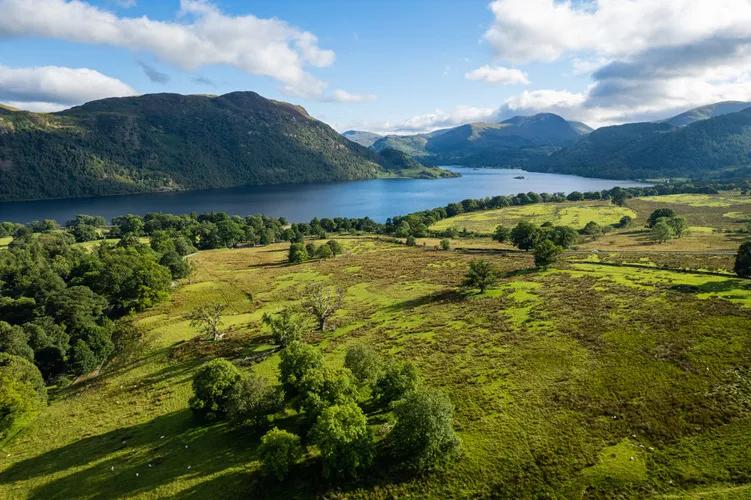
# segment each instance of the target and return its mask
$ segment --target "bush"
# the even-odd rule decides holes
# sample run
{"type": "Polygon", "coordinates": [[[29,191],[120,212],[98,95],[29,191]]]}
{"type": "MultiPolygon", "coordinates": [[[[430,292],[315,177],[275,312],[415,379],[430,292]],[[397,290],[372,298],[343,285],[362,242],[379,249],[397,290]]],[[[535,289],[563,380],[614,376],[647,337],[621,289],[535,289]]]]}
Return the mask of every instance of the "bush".
{"type": "Polygon", "coordinates": [[[442,239],[440,242],[440,248],[445,251],[449,250],[450,248],[450,240],[446,239],[442,239]]]}
{"type": "Polygon", "coordinates": [[[674,238],[675,234],[671,226],[664,220],[660,220],[653,225],[650,234],[650,239],[654,241],[659,243],[663,243],[669,240],[674,238]]]}
{"type": "Polygon", "coordinates": [[[243,377],[235,384],[228,400],[227,409],[228,418],[233,425],[240,427],[247,427],[255,431],[263,431],[269,423],[269,416],[283,408],[284,400],[284,393],[281,388],[272,386],[265,378],[252,374],[243,377]]]}
{"type": "Polygon", "coordinates": [[[330,246],[326,244],[322,244],[324,245],[319,246],[316,251],[316,257],[323,259],[331,258],[335,256],[330,246]]]}
{"type": "Polygon", "coordinates": [[[509,241],[511,237],[511,230],[501,225],[498,225],[495,230],[493,234],[492,239],[500,243],[503,243],[509,241]]]}
{"type": "Polygon", "coordinates": [[[581,234],[588,235],[595,237],[602,235],[603,231],[602,227],[594,221],[589,221],[584,227],[581,231],[581,234]]]}
{"type": "Polygon", "coordinates": [[[521,221],[510,231],[510,240],[513,245],[522,250],[529,250],[533,248],[538,238],[539,228],[535,225],[525,221],[521,221]]]}
{"type": "Polygon", "coordinates": [[[334,256],[335,255],[339,255],[343,253],[343,249],[342,244],[335,240],[329,240],[326,244],[331,250],[334,256]]]}
{"type": "Polygon", "coordinates": [[[289,307],[286,307],[276,314],[272,315],[265,313],[262,320],[264,324],[270,329],[274,342],[280,346],[285,347],[295,341],[300,341],[306,330],[305,320],[297,311],[289,307]]]}
{"type": "Polygon", "coordinates": [[[289,250],[288,259],[289,263],[293,264],[297,264],[305,262],[309,259],[309,255],[303,243],[292,243],[289,250]]]}
{"type": "Polygon", "coordinates": [[[377,380],[381,370],[382,364],[382,360],[374,350],[370,346],[363,344],[357,344],[348,348],[345,357],[344,366],[350,370],[355,378],[360,383],[371,383],[377,380]]]}
{"type": "Polygon", "coordinates": [[[380,374],[375,384],[373,394],[375,399],[382,404],[388,404],[401,399],[408,393],[417,388],[420,383],[420,378],[419,373],[415,365],[410,362],[390,362],[380,374]]]}
{"type": "Polygon", "coordinates": [[[206,421],[212,421],[224,417],[229,409],[229,403],[238,384],[241,380],[241,371],[231,362],[224,359],[215,359],[203,365],[194,376],[192,385],[193,385],[194,396],[189,401],[190,408],[199,419],[206,421]]]}
{"type": "Polygon", "coordinates": [[[499,280],[499,274],[489,262],[484,260],[474,260],[470,262],[468,271],[462,284],[462,287],[468,289],[479,288],[480,293],[484,293],[487,288],[492,286],[499,280]]]}
{"type": "Polygon", "coordinates": [[[676,216],[675,212],[669,208],[661,208],[652,212],[649,217],[647,221],[647,227],[651,228],[657,223],[659,219],[664,218],[671,218],[676,216]]]}
{"type": "Polygon", "coordinates": [[[685,218],[679,216],[675,216],[670,218],[665,219],[665,221],[671,228],[676,238],[681,238],[688,229],[688,224],[685,218]]]}
{"type": "Polygon", "coordinates": [[[323,472],[325,477],[353,477],[372,463],[373,455],[373,446],[371,436],[368,430],[366,417],[360,408],[353,402],[349,402],[339,405],[331,406],[323,410],[311,432],[312,442],[317,445],[320,450],[324,468],[323,472]]]}
{"type": "Polygon", "coordinates": [[[79,338],[73,345],[70,352],[69,361],[69,367],[74,375],[82,375],[93,372],[99,363],[96,356],[87,343],[83,340],[79,338]]]}
{"type": "Polygon", "coordinates": [[[308,370],[303,376],[300,382],[300,398],[296,401],[298,409],[303,410],[308,420],[311,424],[326,407],[347,402],[356,399],[357,391],[351,373],[348,369],[333,369],[324,367],[318,369],[308,370]]]}
{"type": "Polygon", "coordinates": [[[406,245],[409,246],[416,246],[416,240],[414,236],[410,235],[406,237],[406,245]]]}
{"type": "Polygon", "coordinates": [[[737,253],[734,268],[735,273],[739,276],[745,278],[751,278],[751,239],[750,241],[746,241],[741,244],[737,253]]]}
{"type": "Polygon", "coordinates": [[[265,434],[261,439],[261,443],[259,449],[259,455],[265,471],[280,481],[284,480],[288,475],[290,467],[299,461],[304,453],[301,445],[299,436],[278,428],[274,428],[265,434]]]}
{"type": "Polygon", "coordinates": [[[563,251],[563,248],[562,248],[551,241],[546,239],[539,243],[534,250],[534,262],[536,267],[541,268],[545,268],[554,263],[563,251]]]}
{"type": "Polygon", "coordinates": [[[280,374],[280,380],[287,395],[295,395],[299,393],[301,388],[301,382],[306,373],[311,370],[318,370],[323,369],[324,363],[324,359],[322,353],[316,348],[310,345],[297,341],[293,341],[281,352],[279,368],[280,374]]]}
{"type": "Polygon", "coordinates": [[[409,467],[421,470],[428,470],[440,465],[453,455],[459,444],[459,440],[452,427],[454,407],[448,397],[442,392],[427,387],[409,393],[394,409],[396,420],[390,439],[397,458],[403,460],[409,467]]]}
{"type": "Polygon", "coordinates": [[[17,432],[29,419],[47,404],[47,393],[41,373],[31,362],[23,358],[5,353],[0,353],[0,443],[17,432]]]}

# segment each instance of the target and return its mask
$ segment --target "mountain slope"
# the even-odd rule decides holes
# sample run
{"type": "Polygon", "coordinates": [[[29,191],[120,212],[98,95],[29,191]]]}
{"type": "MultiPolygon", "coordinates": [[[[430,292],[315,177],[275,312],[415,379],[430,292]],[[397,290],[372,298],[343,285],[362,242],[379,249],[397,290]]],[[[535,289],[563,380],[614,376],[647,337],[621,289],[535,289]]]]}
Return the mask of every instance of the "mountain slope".
{"type": "Polygon", "coordinates": [[[751,102],[733,101],[726,101],[695,108],[665,120],[664,122],[677,127],[682,127],[698,121],[737,112],[745,109],[751,107],[751,102]]]}
{"type": "Polygon", "coordinates": [[[237,92],[219,96],[157,94],[95,101],[58,113],[3,112],[0,116],[0,200],[75,197],[140,192],[213,188],[236,186],[347,180],[371,178],[387,173],[382,159],[376,152],[347,140],[327,125],[313,118],[301,107],[264,98],[254,92],[237,92]]]}
{"type": "Polygon", "coordinates": [[[383,136],[372,132],[352,130],[349,130],[342,133],[342,135],[351,141],[359,144],[366,147],[370,147],[372,144],[383,136]]]}
{"type": "Polygon", "coordinates": [[[697,178],[737,177],[751,174],[751,107],[742,111],[695,122],[683,127],[675,127],[668,123],[639,123],[601,128],[586,136],[572,146],[560,150],[530,166],[533,170],[615,178],[691,177],[697,178]]]}
{"type": "Polygon", "coordinates": [[[586,125],[568,122],[558,115],[547,113],[543,113],[531,116],[517,116],[499,123],[474,123],[428,133],[408,136],[387,136],[375,142],[371,147],[377,151],[389,148],[396,149],[413,156],[428,164],[459,164],[473,166],[522,166],[535,157],[547,155],[562,146],[574,142],[588,129],[586,125]]]}

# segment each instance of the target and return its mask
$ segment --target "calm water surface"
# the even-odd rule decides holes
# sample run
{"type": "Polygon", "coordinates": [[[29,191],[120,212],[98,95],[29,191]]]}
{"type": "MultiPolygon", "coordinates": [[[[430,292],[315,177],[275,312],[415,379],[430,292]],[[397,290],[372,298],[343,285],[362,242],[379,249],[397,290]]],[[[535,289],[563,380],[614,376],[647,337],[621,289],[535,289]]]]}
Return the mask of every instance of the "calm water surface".
{"type": "Polygon", "coordinates": [[[534,173],[511,169],[481,169],[446,167],[462,174],[459,178],[431,180],[411,179],[371,180],[335,183],[232,188],[228,189],[187,192],[146,194],[74,199],[0,203],[0,221],[26,222],[42,219],[54,219],[63,223],[77,214],[100,215],[108,219],[128,213],[141,215],[150,212],[181,214],[220,211],[238,215],[263,214],[276,217],[284,217],[293,222],[307,221],[315,217],[369,217],[380,222],[389,217],[441,206],[464,199],[529,192],[548,192],[595,191],[619,186],[626,187],[645,185],[631,181],[608,180],[556,174],[534,173]]]}

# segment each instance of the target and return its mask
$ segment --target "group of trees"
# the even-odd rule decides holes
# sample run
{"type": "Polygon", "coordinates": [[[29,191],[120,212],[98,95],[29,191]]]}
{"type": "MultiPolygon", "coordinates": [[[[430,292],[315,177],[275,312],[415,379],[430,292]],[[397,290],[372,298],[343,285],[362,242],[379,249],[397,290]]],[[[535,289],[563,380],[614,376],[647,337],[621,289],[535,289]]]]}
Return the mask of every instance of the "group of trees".
{"type": "Polygon", "coordinates": [[[288,255],[288,261],[292,264],[299,264],[315,258],[324,259],[333,257],[342,253],[343,249],[342,244],[335,240],[330,240],[321,245],[317,246],[312,242],[304,243],[304,237],[299,233],[291,243],[288,255]]]}
{"type": "Polygon", "coordinates": [[[652,212],[647,221],[647,227],[650,228],[650,239],[659,243],[663,243],[671,239],[682,237],[688,229],[688,225],[686,219],[677,215],[671,208],[661,208],[652,212]]]}
{"type": "MultiPolygon", "coordinates": [[[[459,442],[453,428],[453,405],[444,393],[424,385],[416,367],[410,363],[384,359],[368,346],[356,345],[348,348],[343,368],[332,368],[326,364],[323,353],[316,347],[303,341],[298,332],[292,333],[286,328],[280,328],[288,333],[276,339],[282,347],[278,382],[274,384],[257,374],[243,370],[224,358],[212,360],[199,369],[193,380],[194,394],[189,404],[198,419],[211,422],[226,419],[234,426],[247,428],[260,436],[259,455],[266,473],[280,480],[285,479],[295,465],[309,455],[309,447],[316,447],[320,454],[323,475],[329,479],[356,477],[368,469],[378,453],[386,454],[397,464],[417,470],[426,470],[439,466],[453,455],[459,442]],[[373,411],[392,410],[390,433],[378,445],[363,407],[373,411]],[[294,426],[290,425],[290,409],[296,414],[294,426]],[[295,428],[296,433],[278,427],[295,428]]],[[[266,322],[290,323],[290,316],[273,318],[267,315],[266,322]]]]}
{"type": "Polygon", "coordinates": [[[535,267],[544,268],[552,264],[564,250],[571,247],[577,242],[579,232],[567,226],[554,226],[549,222],[540,226],[526,221],[521,221],[513,228],[509,229],[501,225],[497,227],[493,235],[494,240],[500,242],[509,242],[518,248],[525,251],[534,250],[535,267]]]}

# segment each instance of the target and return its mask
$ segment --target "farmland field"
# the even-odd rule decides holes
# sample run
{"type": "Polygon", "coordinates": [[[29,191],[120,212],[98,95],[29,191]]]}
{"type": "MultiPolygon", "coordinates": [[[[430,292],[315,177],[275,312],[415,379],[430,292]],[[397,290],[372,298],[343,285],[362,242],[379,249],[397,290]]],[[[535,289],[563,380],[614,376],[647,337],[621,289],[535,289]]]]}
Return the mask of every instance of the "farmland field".
{"type": "MultiPolygon", "coordinates": [[[[191,258],[197,271],[174,291],[171,299],[136,318],[147,333],[145,348],[135,360],[112,366],[96,378],[52,392],[50,407],[0,453],[0,498],[213,497],[217,498],[304,497],[323,495],[383,498],[409,496],[619,497],[725,495],[739,498],[751,493],[751,282],[728,273],[732,261],[727,255],[647,253],[572,253],[547,271],[531,271],[532,257],[484,240],[455,240],[462,250],[438,251],[433,240],[418,240],[417,248],[366,237],[341,239],[346,252],[337,258],[291,266],[286,264],[287,245],[201,252],[191,258]],[[427,382],[447,391],[456,408],[455,427],[462,441],[460,458],[442,471],[419,477],[396,475],[380,462],[360,481],[331,485],[320,478],[320,466],[314,450],[284,484],[268,480],[259,472],[258,436],[230,429],[226,424],[198,425],[187,408],[192,374],[206,360],[220,355],[273,380],[277,375],[278,355],[261,323],[262,315],[299,300],[307,284],[314,282],[334,284],[345,289],[344,307],[335,317],[333,331],[309,334],[307,340],[323,348],[328,364],[340,366],[347,346],[366,342],[385,356],[415,361],[427,382]],[[230,334],[221,342],[201,341],[185,316],[199,304],[225,303],[230,334]],[[500,283],[483,294],[457,291],[468,262],[480,254],[504,272],[500,283]]],[[[376,436],[381,436],[389,416],[375,411],[367,416],[376,436]]],[[[275,425],[294,429],[295,419],[277,414],[275,425]]]]}

